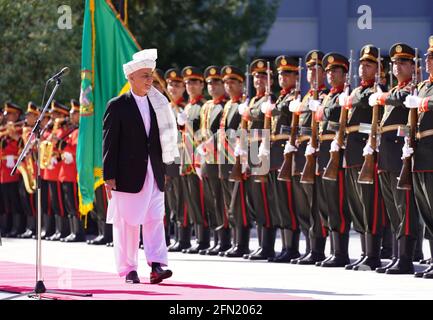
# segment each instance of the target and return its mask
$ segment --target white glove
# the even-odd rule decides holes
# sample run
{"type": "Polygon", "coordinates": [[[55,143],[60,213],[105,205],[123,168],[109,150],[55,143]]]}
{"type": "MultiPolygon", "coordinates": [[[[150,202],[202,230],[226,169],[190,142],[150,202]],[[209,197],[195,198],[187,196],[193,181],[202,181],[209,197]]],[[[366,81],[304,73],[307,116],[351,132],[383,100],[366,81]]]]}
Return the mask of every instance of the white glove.
{"type": "Polygon", "coordinates": [[[65,164],[69,164],[73,163],[74,159],[73,160],[73,156],[72,154],[68,152],[64,152],[63,155],[63,159],[65,163],[65,164]]]}
{"type": "Polygon", "coordinates": [[[262,158],[266,158],[269,157],[270,152],[269,148],[268,150],[262,142],[259,147],[259,150],[258,157],[262,159],[262,158]]]}
{"type": "Polygon", "coordinates": [[[315,154],[318,150],[319,152],[319,149],[315,149],[312,147],[311,146],[309,143],[306,148],[305,153],[304,155],[307,156],[315,154]]]}
{"type": "Polygon", "coordinates": [[[187,116],[186,112],[182,112],[178,114],[177,119],[178,124],[181,126],[185,125],[185,123],[186,123],[188,119],[188,114],[187,116]]]}
{"type": "Polygon", "coordinates": [[[50,166],[51,168],[55,166],[58,162],[56,157],[51,157],[50,162],[50,166]]]}
{"type": "Polygon", "coordinates": [[[382,94],[382,92],[378,92],[371,94],[369,97],[369,105],[373,107],[374,106],[378,104],[377,100],[379,99],[382,94]]]}
{"type": "Polygon", "coordinates": [[[334,140],[331,142],[330,151],[331,152],[339,152],[340,148],[340,147],[337,142],[338,141],[334,140]]]}
{"type": "Polygon", "coordinates": [[[369,143],[367,143],[365,147],[363,149],[363,156],[369,155],[373,155],[374,154],[374,150],[373,149],[369,143]]]}
{"type": "Polygon", "coordinates": [[[205,156],[207,152],[206,151],[204,147],[204,144],[203,143],[201,144],[197,147],[197,151],[201,156],[205,156]]]}
{"type": "Polygon", "coordinates": [[[246,103],[242,103],[240,104],[239,104],[238,108],[238,112],[240,115],[244,115],[243,114],[248,107],[248,104],[246,103]]]}
{"type": "Polygon", "coordinates": [[[407,108],[418,108],[420,104],[422,99],[417,96],[413,95],[408,95],[405,100],[404,103],[404,104],[406,107],[407,108]]]}
{"type": "Polygon", "coordinates": [[[322,103],[318,100],[310,99],[309,102],[309,110],[315,112],[316,112],[321,104],[322,103]]]}
{"type": "Polygon", "coordinates": [[[7,155],[6,158],[6,167],[9,168],[13,168],[15,165],[15,160],[13,155],[7,155]]]}
{"type": "Polygon", "coordinates": [[[344,107],[348,102],[349,97],[346,92],[347,91],[343,91],[339,96],[338,98],[339,104],[339,105],[344,107]]]}
{"type": "Polygon", "coordinates": [[[244,150],[243,150],[239,144],[236,144],[234,151],[234,153],[235,157],[242,156],[246,155],[248,153],[244,150]]]}
{"type": "Polygon", "coordinates": [[[271,103],[268,101],[267,101],[261,104],[261,112],[265,114],[268,112],[270,112],[275,108],[275,104],[271,103]]]}
{"type": "Polygon", "coordinates": [[[409,158],[414,152],[413,148],[409,147],[408,140],[407,136],[405,139],[405,143],[402,149],[402,155],[401,159],[404,160],[405,158],[409,158]]]}
{"type": "Polygon", "coordinates": [[[200,167],[196,167],[195,170],[196,173],[200,180],[202,180],[202,169],[200,167]]]}
{"type": "Polygon", "coordinates": [[[300,108],[301,103],[301,99],[299,95],[298,98],[294,100],[291,101],[289,105],[289,111],[292,112],[298,112],[300,108]]]}
{"type": "Polygon", "coordinates": [[[287,141],[285,145],[284,152],[284,154],[292,153],[297,151],[298,149],[294,146],[291,145],[289,141],[287,141]]]}

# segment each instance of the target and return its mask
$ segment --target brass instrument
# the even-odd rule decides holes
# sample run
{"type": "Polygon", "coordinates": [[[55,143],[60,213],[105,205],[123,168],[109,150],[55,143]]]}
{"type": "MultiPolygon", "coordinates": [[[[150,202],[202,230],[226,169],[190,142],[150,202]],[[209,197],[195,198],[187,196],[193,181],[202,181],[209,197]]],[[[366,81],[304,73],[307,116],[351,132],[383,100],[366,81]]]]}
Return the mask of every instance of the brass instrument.
{"type": "MultiPolygon", "coordinates": [[[[35,191],[37,186],[36,183],[33,160],[32,154],[27,154],[25,158],[20,164],[17,169],[21,174],[23,178],[24,185],[26,190],[29,194],[33,194],[35,191]]],[[[22,137],[24,144],[26,144],[28,140],[29,132],[30,134],[31,128],[29,127],[24,127],[23,130],[22,137]]]]}
{"type": "Polygon", "coordinates": [[[46,169],[50,166],[50,162],[53,154],[54,146],[52,140],[60,126],[66,120],[63,118],[58,118],[54,120],[54,123],[53,128],[48,138],[40,143],[39,151],[40,167],[42,169],[46,169]]]}
{"type": "Polygon", "coordinates": [[[13,134],[18,132],[22,130],[22,129],[21,125],[25,123],[25,120],[24,120],[17,122],[13,122],[11,121],[0,127],[0,138],[2,138],[6,136],[10,136],[13,134]]]}

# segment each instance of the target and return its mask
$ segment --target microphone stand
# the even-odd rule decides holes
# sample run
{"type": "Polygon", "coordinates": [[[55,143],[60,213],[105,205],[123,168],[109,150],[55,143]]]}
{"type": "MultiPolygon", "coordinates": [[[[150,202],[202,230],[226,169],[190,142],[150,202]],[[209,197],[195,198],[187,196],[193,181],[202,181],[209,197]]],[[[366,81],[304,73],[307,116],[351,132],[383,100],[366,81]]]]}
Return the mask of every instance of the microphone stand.
{"type": "Polygon", "coordinates": [[[34,290],[30,292],[22,293],[9,297],[4,300],[10,300],[18,297],[28,295],[26,296],[32,297],[36,296],[40,298],[40,295],[44,293],[49,293],[87,297],[93,296],[91,293],[80,293],[63,291],[47,290],[42,279],[42,270],[41,239],[41,177],[39,157],[39,147],[41,135],[41,122],[54,97],[61,83],[61,77],[55,79],[56,84],[35,125],[32,130],[30,135],[10,175],[14,175],[18,167],[25,157],[31,145],[33,145],[32,140],[36,138],[35,144],[37,147],[36,157],[37,175],[37,225],[36,234],[37,238],[36,253],[36,284],[34,290]]]}

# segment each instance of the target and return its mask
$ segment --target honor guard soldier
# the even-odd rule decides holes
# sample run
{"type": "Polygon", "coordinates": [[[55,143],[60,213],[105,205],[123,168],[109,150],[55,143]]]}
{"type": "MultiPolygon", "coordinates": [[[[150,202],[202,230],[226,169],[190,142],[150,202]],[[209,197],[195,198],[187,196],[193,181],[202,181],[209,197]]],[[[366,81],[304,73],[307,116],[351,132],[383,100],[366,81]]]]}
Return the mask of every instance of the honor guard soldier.
{"type": "Polygon", "coordinates": [[[353,263],[346,265],[346,270],[372,270],[381,266],[380,261],[380,256],[377,248],[380,248],[382,229],[382,223],[384,212],[381,212],[380,207],[381,202],[377,177],[376,170],[374,174],[374,180],[372,184],[364,184],[358,183],[359,175],[364,162],[364,158],[363,149],[366,145],[368,140],[368,134],[360,131],[360,123],[372,124],[372,109],[368,103],[368,99],[376,90],[376,84],[379,59],[378,56],[379,52],[377,48],[372,45],[365,45],[360,52],[360,57],[359,74],[361,81],[361,85],[353,90],[349,97],[344,94],[340,95],[339,100],[348,110],[348,114],[346,130],[347,135],[344,156],[343,165],[345,169],[345,178],[347,197],[354,229],[360,233],[361,247],[362,248],[361,257],[353,263]]]}
{"type": "Polygon", "coordinates": [[[320,144],[317,161],[318,161],[318,173],[322,176],[320,188],[325,200],[328,210],[327,224],[329,230],[332,234],[330,240],[333,242],[334,254],[320,264],[323,267],[343,267],[350,262],[348,251],[350,223],[350,215],[346,198],[346,191],[344,187],[344,169],[342,166],[343,153],[338,147],[333,149],[330,144],[338,144],[338,139],[336,136],[336,130],[341,126],[345,126],[339,121],[345,122],[347,117],[341,120],[341,106],[339,102],[339,96],[345,88],[345,80],[347,92],[349,91],[349,84],[347,80],[347,75],[349,71],[349,61],[344,55],[332,52],[325,55],[323,59],[323,66],[327,76],[327,80],[331,88],[329,93],[324,99],[321,105],[315,110],[317,119],[320,120],[319,127],[319,138],[320,144]],[[324,173],[330,159],[330,152],[335,149],[339,154],[339,160],[336,167],[337,173],[334,180],[325,179],[324,173]]]}
{"type": "Polygon", "coordinates": [[[57,145],[59,138],[65,133],[66,127],[66,117],[69,116],[69,108],[66,106],[54,100],[53,99],[50,111],[53,122],[53,126],[51,130],[47,130],[42,137],[40,147],[39,154],[41,166],[44,170],[42,178],[48,181],[49,199],[49,209],[53,214],[55,222],[55,233],[50,237],[46,238],[46,240],[57,241],[65,237],[70,234],[69,226],[66,217],[63,203],[61,185],[59,179],[59,173],[61,165],[61,153],[57,145]]]}
{"type": "MultiPolygon", "coordinates": [[[[175,242],[167,248],[169,252],[178,252],[190,247],[191,229],[187,214],[187,204],[185,203],[181,184],[179,159],[174,163],[166,166],[166,177],[167,177],[165,197],[168,214],[165,222],[168,223],[173,219],[174,225],[175,242]]],[[[172,110],[175,118],[183,111],[186,104],[184,97],[185,87],[182,76],[179,70],[173,68],[166,71],[165,76],[165,80],[167,84],[167,90],[170,97],[172,110]]],[[[180,134],[178,144],[181,149],[181,136],[180,134]]]]}
{"type": "MultiPolygon", "coordinates": [[[[29,150],[26,156],[23,160],[23,164],[19,166],[18,170],[21,172],[21,178],[19,186],[19,191],[22,207],[27,220],[26,226],[26,230],[23,234],[19,235],[19,238],[31,238],[35,235],[36,225],[36,199],[35,195],[36,185],[36,167],[34,151],[36,147],[33,145],[29,150]]],[[[30,136],[32,128],[33,128],[40,114],[38,107],[35,103],[29,101],[25,117],[25,122],[20,140],[19,141],[19,155],[21,153],[30,136]]]]}
{"type": "Polygon", "coordinates": [[[199,251],[199,254],[218,255],[220,251],[227,251],[231,246],[231,238],[227,212],[224,209],[224,203],[221,182],[219,178],[219,172],[217,161],[217,132],[219,128],[224,105],[227,100],[221,74],[221,68],[217,66],[210,66],[205,69],[204,74],[205,81],[207,85],[207,90],[212,99],[207,101],[201,108],[200,123],[200,136],[201,143],[198,148],[201,158],[201,170],[204,192],[205,206],[210,227],[213,231],[214,235],[214,244],[210,249],[199,251]]]}
{"type": "Polygon", "coordinates": [[[294,202],[297,200],[293,197],[291,181],[280,181],[276,178],[283,163],[285,142],[289,139],[290,128],[292,123],[292,114],[289,109],[289,104],[297,97],[296,86],[298,79],[298,73],[300,66],[297,58],[281,55],[275,59],[275,66],[278,73],[278,77],[279,85],[281,89],[280,94],[275,104],[275,109],[272,110],[271,127],[270,172],[269,176],[270,180],[270,186],[274,191],[279,209],[279,226],[281,231],[282,249],[281,253],[275,257],[268,260],[271,262],[290,262],[290,260],[300,257],[299,249],[300,229],[296,214],[294,202]]]}
{"type": "Polygon", "coordinates": [[[0,142],[1,161],[0,168],[0,179],[3,201],[5,208],[6,220],[6,224],[4,237],[8,237],[15,238],[25,230],[24,213],[21,205],[18,188],[20,177],[18,173],[12,176],[10,175],[18,157],[18,141],[20,137],[20,127],[18,127],[17,123],[22,113],[22,109],[17,105],[11,102],[5,102],[4,115],[7,123],[2,127],[0,142]]]}
{"type": "Polygon", "coordinates": [[[220,122],[218,140],[218,155],[222,155],[219,167],[219,174],[221,181],[223,191],[224,205],[224,210],[228,216],[233,232],[233,246],[229,250],[220,252],[219,256],[234,257],[241,257],[245,254],[250,254],[249,246],[250,230],[253,221],[247,205],[245,181],[242,179],[239,181],[230,181],[230,177],[235,161],[234,145],[233,138],[240,126],[241,116],[238,111],[240,105],[243,101],[242,91],[245,80],[245,76],[240,69],[232,65],[227,65],[222,68],[221,72],[223,79],[225,89],[230,99],[226,102],[220,122]]]}
{"type": "MultiPolygon", "coordinates": [[[[407,96],[404,103],[406,107],[411,109],[409,119],[410,123],[414,123],[417,119],[416,145],[412,145],[409,141],[403,146],[403,159],[413,157],[413,174],[412,172],[413,186],[417,205],[420,213],[425,223],[425,238],[429,240],[430,250],[433,258],[433,209],[432,205],[433,193],[433,166],[431,161],[433,154],[433,54],[433,36],[429,37],[429,47],[425,55],[426,70],[429,74],[429,78],[418,85],[417,89],[418,93],[414,92],[407,96]],[[414,115],[413,109],[417,110],[416,118],[411,121],[410,117],[414,115]]],[[[430,262],[430,266],[424,271],[415,273],[415,277],[421,277],[433,279],[433,262],[430,262]]]]}
{"type": "Polygon", "coordinates": [[[325,256],[324,251],[326,243],[327,232],[325,224],[321,217],[328,216],[327,209],[322,191],[318,186],[321,184],[321,177],[313,175],[313,183],[303,183],[302,178],[305,173],[306,161],[307,156],[315,156],[316,150],[310,146],[313,135],[313,121],[317,122],[309,108],[310,105],[320,105],[322,101],[329,91],[324,84],[325,76],[322,63],[323,61],[324,53],[318,50],[311,50],[305,57],[305,63],[307,67],[307,80],[310,85],[310,89],[303,98],[301,103],[299,99],[291,102],[289,106],[289,111],[300,113],[299,118],[299,134],[297,138],[294,159],[294,173],[292,183],[292,191],[298,205],[299,219],[300,223],[306,227],[309,231],[307,239],[311,244],[311,248],[308,254],[297,259],[294,259],[290,262],[305,265],[310,265],[324,260],[325,256]]]}
{"type": "Polygon", "coordinates": [[[250,139],[251,144],[249,156],[251,172],[247,182],[248,200],[251,204],[254,211],[257,226],[259,242],[259,247],[255,252],[243,257],[252,260],[266,260],[275,256],[274,248],[279,215],[277,202],[275,198],[275,194],[271,188],[269,183],[268,172],[264,173],[259,172],[254,176],[254,171],[257,167],[253,160],[252,154],[256,149],[252,144],[260,143],[258,158],[260,162],[259,166],[263,168],[269,165],[270,160],[269,157],[270,151],[265,140],[262,140],[260,134],[257,138],[255,133],[262,131],[263,134],[271,129],[265,127],[266,122],[269,122],[270,114],[267,121],[265,121],[265,115],[275,102],[275,99],[271,92],[272,80],[272,70],[267,68],[267,61],[263,59],[256,59],[250,64],[250,68],[253,78],[253,85],[256,91],[256,96],[252,98],[247,109],[242,112],[242,116],[248,118],[248,128],[250,135],[250,139]],[[268,71],[270,74],[268,79],[268,71]]]}
{"type": "Polygon", "coordinates": [[[180,170],[183,194],[187,205],[189,220],[194,224],[197,243],[189,249],[185,249],[181,252],[196,254],[201,250],[210,248],[210,234],[208,218],[206,216],[206,211],[204,198],[203,183],[201,179],[201,170],[197,153],[198,142],[195,138],[195,134],[200,128],[200,121],[201,107],[206,101],[203,96],[204,82],[204,78],[202,72],[197,67],[189,66],[182,69],[182,74],[189,99],[184,111],[178,115],[177,120],[182,132],[181,166],[180,170]]]}
{"type": "Polygon", "coordinates": [[[59,179],[63,196],[64,209],[69,222],[70,234],[64,238],[61,238],[60,241],[65,242],[81,242],[85,240],[85,236],[82,222],[80,216],[78,201],[77,169],[76,162],[76,151],[78,142],[80,105],[78,101],[73,98],[70,102],[71,106],[70,113],[69,124],[65,131],[66,131],[60,138],[57,144],[58,149],[61,150],[61,161],[59,173],[59,179]]]}

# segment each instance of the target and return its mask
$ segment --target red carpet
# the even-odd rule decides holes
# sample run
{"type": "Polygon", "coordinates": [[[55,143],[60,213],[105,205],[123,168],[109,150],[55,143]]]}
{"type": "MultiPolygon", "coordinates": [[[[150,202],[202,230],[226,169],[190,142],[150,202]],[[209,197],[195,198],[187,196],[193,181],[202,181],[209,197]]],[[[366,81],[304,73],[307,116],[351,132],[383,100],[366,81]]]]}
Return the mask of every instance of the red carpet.
{"type": "MultiPolygon", "coordinates": [[[[142,284],[126,284],[123,279],[114,274],[75,269],[68,269],[43,266],[43,273],[44,283],[47,289],[52,290],[67,291],[77,293],[92,293],[93,297],[83,297],[46,293],[42,296],[64,300],[76,299],[95,300],[282,300],[303,299],[298,297],[283,294],[263,293],[244,290],[197,284],[183,283],[171,280],[167,280],[157,285],[150,285],[148,275],[140,277],[142,284]]],[[[0,261],[0,291],[15,292],[19,293],[33,291],[35,283],[35,265],[22,264],[0,261]]]]}

